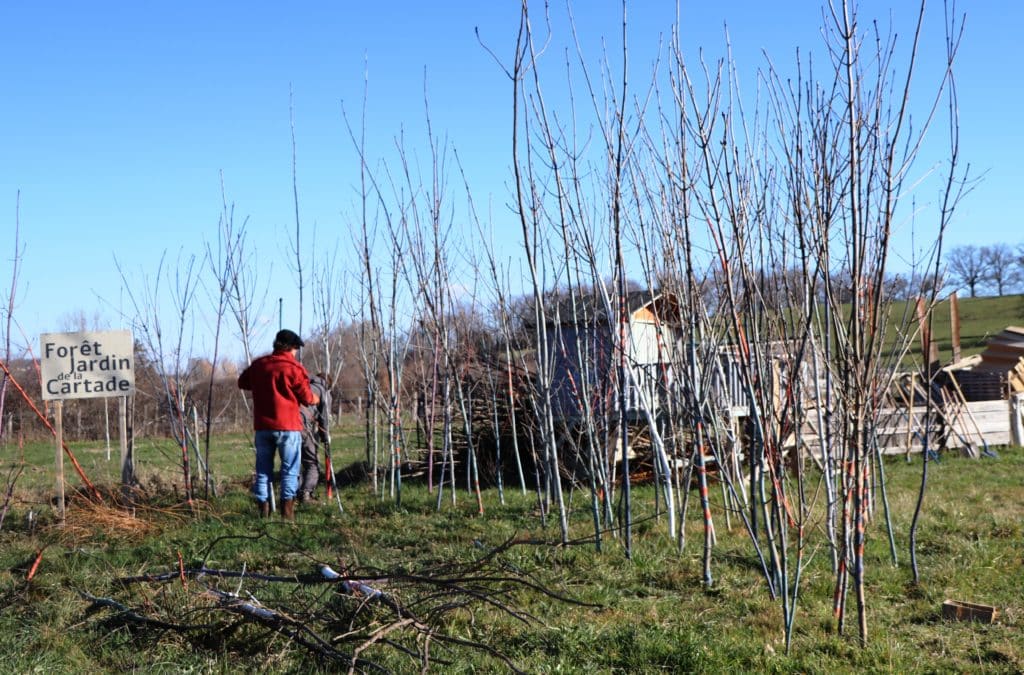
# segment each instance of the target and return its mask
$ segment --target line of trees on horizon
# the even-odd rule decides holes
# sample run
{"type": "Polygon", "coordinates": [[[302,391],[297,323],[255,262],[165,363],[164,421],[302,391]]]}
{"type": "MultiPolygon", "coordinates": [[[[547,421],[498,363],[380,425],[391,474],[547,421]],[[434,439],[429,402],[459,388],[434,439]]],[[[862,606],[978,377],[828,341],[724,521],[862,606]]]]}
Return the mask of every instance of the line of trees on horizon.
{"type": "Polygon", "coordinates": [[[1024,243],[1018,244],[1014,247],[1007,243],[996,243],[982,246],[970,244],[957,246],[950,249],[945,257],[946,267],[946,290],[966,290],[971,298],[986,295],[1002,296],[1020,291],[1024,280],[1024,243]]]}

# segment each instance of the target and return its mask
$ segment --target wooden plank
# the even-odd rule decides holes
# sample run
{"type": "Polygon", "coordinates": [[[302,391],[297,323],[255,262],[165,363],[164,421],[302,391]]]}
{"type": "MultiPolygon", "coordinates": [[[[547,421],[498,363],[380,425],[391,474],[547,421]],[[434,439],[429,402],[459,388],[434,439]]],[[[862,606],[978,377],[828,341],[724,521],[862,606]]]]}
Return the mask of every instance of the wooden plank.
{"type": "Polygon", "coordinates": [[[1008,409],[997,411],[985,411],[973,413],[974,418],[980,427],[995,427],[999,428],[1008,424],[1009,414],[1008,409]]]}
{"type": "Polygon", "coordinates": [[[927,355],[928,364],[936,364],[939,362],[938,347],[938,343],[931,339],[931,333],[923,298],[918,297],[916,307],[919,323],[919,330],[922,347],[922,353],[927,355]]]}
{"type": "Polygon", "coordinates": [[[951,341],[952,357],[952,361],[956,362],[961,359],[960,320],[957,292],[954,291],[949,295],[950,307],[951,341]]]}
{"type": "MultiPolygon", "coordinates": [[[[981,365],[983,360],[980,354],[976,354],[952,362],[943,368],[944,371],[953,371],[968,370],[981,365]]],[[[913,372],[911,375],[912,378],[916,376],[913,372]]]]}
{"type": "Polygon", "coordinates": [[[968,402],[967,406],[973,414],[996,413],[1001,413],[1006,414],[1009,408],[1007,400],[1000,399],[999,400],[979,401],[968,402]]]}
{"type": "Polygon", "coordinates": [[[998,616],[998,609],[993,606],[954,600],[947,600],[943,603],[942,610],[943,618],[947,620],[967,621],[971,621],[983,623],[991,623],[995,621],[998,616]]]}
{"type": "Polygon", "coordinates": [[[1008,326],[991,339],[996,340],[1017,340],[1024,341],[1024,328],[1017,326],[1008,326]]]}
{"type": "Polygon", "coordinates": [[[1024,351],[1024,345],[1012,344],[993,342],[989,342],[985,349],[981,352],[982,360],[987,361],[993,358],[1010,358],[1019,357],[1024,351]]]}
{"type": "Polygon", "coordinates": [[[883,455],[890,456],[895,456],[904,455],[909,453],[914,454],[923,452],[923,446],[920,444],[913,444],[908,448],[902,445],[896,446],[880,446],[880,451],[883,455]]]}
{"type": "MultiPolygon", "coordinates": [[[[952,428],[947,440],[947,447],[954,449],[964,448],[966,443],[976,447],[976,452],[983,443],[990,445],[1008,444],[1012,442],[1010,401],[1002,399],[994,400],[963,402],[956,406],[960,411],[947,410],[947,422],[952,428]]],[[[896,455],[921,452],[923,448],[921,437],[924,431],[928,408],[923,404],[908,409],[900,406],[886,407],[880,410],[876,430],[880,451],[883,455],[896,455]]],[[[818,421],[813,409],[808,409],[808,415],[801,428],[801,438],[804,451],[816,457],[821,457],[821,431],[818,427],[818,421]]],[[[936,416],[942,412],[934,405],[931,413],[936,416]]]]}

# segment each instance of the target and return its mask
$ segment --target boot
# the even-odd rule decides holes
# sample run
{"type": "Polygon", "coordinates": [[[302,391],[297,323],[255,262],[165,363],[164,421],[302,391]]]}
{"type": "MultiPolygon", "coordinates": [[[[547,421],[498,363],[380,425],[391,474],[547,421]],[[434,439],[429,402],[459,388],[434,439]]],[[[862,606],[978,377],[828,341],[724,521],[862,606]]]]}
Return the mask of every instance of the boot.
{"type": "Polygon", "coordinates": [[[290,499],[286,500],[282,500],[282,518],[287,521],[294,521],[294,513],[295,503],[294,499],[290,499]]]}
{"type": "Polygon", "coordinates": [[[270,505],[268,501],[261,502],[257,502],[259,513],[260,518],[268,518],[270,514],[270,505]]]}

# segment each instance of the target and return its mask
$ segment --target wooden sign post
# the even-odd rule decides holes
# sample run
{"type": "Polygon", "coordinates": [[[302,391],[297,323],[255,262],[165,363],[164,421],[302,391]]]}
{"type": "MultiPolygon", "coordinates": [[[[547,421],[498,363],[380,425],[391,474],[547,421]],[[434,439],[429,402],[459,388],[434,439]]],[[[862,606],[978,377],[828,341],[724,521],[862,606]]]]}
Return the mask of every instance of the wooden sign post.
{"type": "Polygon", "coordinates": [[[58,519],[62,525],[65,519],[65,483],[63,459],[63,424],[62,420],[63,414],[63,401],[58,399],[55,403],[55,432],[56,442],[55,446],[56,488],[56,500],[55,507],[58,519]]]}
{"type": "Polygon", "coordinates": [[[130,496],[131,488],[135,481],[134,474],[134,461],[132,449],[128,442],[127,414],[128,406],[128,398],[124,396],[118,398],[118,418],[120,445],[121,479],[123,494],[127,501],[130,496]]]}

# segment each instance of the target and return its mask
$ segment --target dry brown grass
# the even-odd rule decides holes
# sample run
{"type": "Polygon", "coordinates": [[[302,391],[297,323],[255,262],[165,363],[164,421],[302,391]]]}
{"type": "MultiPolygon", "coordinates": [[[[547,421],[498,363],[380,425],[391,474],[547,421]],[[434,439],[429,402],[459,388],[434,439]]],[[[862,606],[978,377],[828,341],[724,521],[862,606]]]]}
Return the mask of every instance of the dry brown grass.
{"type": "Polygon", "coordinates": [[[208,511],[209,505],[201,500],[194,500],[191,506],[185,503],[162,507],[144,503],[128,503],[115,494],[106,493],[104,503],[97,503],[76,492],[68,499],[63,523],[54,520],[45,529],[64,545],[79,545],[95,539],[99,532],[105,539],[121,542],[137,542],[153,536],[159,536],[168,525],[184,525],[199,511],[208,511]]]}

